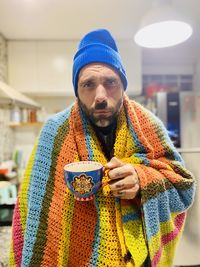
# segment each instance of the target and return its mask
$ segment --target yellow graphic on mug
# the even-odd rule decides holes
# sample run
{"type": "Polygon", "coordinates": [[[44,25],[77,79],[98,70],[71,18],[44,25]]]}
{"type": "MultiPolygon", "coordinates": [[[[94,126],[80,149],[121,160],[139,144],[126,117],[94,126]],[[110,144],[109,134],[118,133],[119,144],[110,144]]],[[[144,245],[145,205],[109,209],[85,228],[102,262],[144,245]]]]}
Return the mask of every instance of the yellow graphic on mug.
{"type": "Polygon", "coordinates": [[[74,191],[78,192],[76,193],[85,194],[91,192],[92,189],[94,185],[92,178],[93,177],[87,176],[84,174],[79,175],[81,176],[75,176],[71,184],[72,184],[74,191]]]}

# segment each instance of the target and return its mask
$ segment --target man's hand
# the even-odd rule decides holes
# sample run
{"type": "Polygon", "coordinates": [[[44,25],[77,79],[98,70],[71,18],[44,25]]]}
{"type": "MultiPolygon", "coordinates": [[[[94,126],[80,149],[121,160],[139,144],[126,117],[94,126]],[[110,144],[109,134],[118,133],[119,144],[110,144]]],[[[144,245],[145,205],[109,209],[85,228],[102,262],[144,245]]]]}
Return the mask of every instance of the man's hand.
{"type": "Polygon", "coordinates": [[[110,180],[109,185],[112,193],[115,197],[119,197],[123,199],[134,199],[137,194],[139,190],[139,183],[138,176],[133,166],[134,165],[124,163],[116,158],[117,157],[113,157],[105,166],[106,169],[111,169],[109,170],[109,174],[110,180]]]}

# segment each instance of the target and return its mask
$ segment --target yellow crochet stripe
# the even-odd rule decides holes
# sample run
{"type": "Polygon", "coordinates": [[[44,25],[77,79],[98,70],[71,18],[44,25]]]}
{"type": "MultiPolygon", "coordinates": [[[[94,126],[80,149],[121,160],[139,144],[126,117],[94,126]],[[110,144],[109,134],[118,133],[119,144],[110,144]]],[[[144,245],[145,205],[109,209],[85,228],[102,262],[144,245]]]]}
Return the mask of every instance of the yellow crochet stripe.
{"type": "Polygon", "coordinates": [[[76,152],[75,156],[74,157],[74,162],[79,162],[80,160],[78,153],[76,152]]]}
{"type": "Polygon", "coordinates": [[[173,266],[173,261],[175,252],[174,248],[176,245],[180,237],[180,234],[178,237],[166,245],[165,246],[163,249],[159,263],[155,266],[157,267],[170,266],[173,266]]]}
{"type": "Polygon", "coordinates": [[[16,266],[15,261],[13,247],[13,242],[11,239],[10,248],[9,262],[9,266],[15,267],[16,266]]]}
{"type": "MultiPolygon", "coordinates": [[[[103,201],[99,201],[99,207],[100,211],[99,215],[101,219],[100,222],[101,236],[105,236],[106,237],[110,230],[112,234],[114,230],[115,231],[113,228],[113,224],[108,222],[107,218],[109,218],[111,212],[115,211],[115,203],[114,198],[110,196],[110,189],[108,185],[103,187],[102,191],[101,191],[97,194],[99,198],[101,198],[103,194],[105,200],[107,201],[101,202],[103,201]]],[[[124,267],[126,266],[124,262],[123,261],[119,262],[119,259],[123,258],[122,257],[121,252],[122,251],[118,250],[119,255],[115,255],[115,259],[111,258],[106,258],[105,255],[109,255],[113,248],[113,250],[117,251],[116,245],[118,241],[112,242],[111,242],[109,238],[101,238],[99,246],[100,250],[99,249],[98,262],[102,263],[101,264],[101,265],[112,266],[115,260],[118,267],[124,267]]],[[[90,128],[91,136],[90,140],[90,144],[92,148],[93,156],[93,160],[98,161],[105,165],[107,161],[104,155],[99,142],[92,128],[90,128]]],[[[109,178],[106,174],[103,178],[103,183],[109,182],[109,178]]],[[[133,264],[128,266],[133,267],[133,264]]],[[[122,254],[125,255],[125,253],[122,254]]]]}
{"type": "MultiPolygon", "coordinates": [[[[122,109],[119,116],[118,120],[118,124],[116,132],[116,138],[114,146],[114,153],[117,158],[122,159],[126,153],[127,152],[123,150],[126,148],[127,148],[127,134],[128,130],[127,125],[126,118],[125,114],[124,109],[122,109]]],[[[129,140],[130,142],[130,139],[129,140]]]]}
{"type": "MultiPolygon", "coordinates": [[[[90,128],[91,135],[90,144],[92,148],[93,156],[93,160],[98,161],[105,165],[107,161],[104,155],[100,146],[99,140],[97,138],[92,128],[90,128]]],[[[111,263],[104,255],[109,255],[112,248],[111,246],[110,248],[110,240],[101,238],[100,240],[99,249],[98,261],[108,266],[111,266],[113,262],[113,259],[111,259],[111,263]]],[[[110,214],[109,213],[109,209],[115,209],[114,202],[110,200],[109,202],[105,201],[103,204],[100,200],[100,207],[99,205],[100,212],[99,214],[100,218],[109,218],[110,214]]],[[[107,220],[104,219],[100,221],[101,237],[106,236],[107,232],[111,229],[112,225],[113,224],[108,224],[107,220]]],[[[109,186],[105,186],[102,191],[99,192],[98,195],[101,199],[102,193],[106,199],[107,196],[109,199],[110,191],[109,186]]],[[[107,175],[106,174],[103,178],[104,183],[108,181],[109,179],[107,175]]],[[[118,255],[119,257],[122,255],[118,255]]]]}
{"type": "Polygon", "coordinates": [[[125,238],[128,249],[130,251],[134,261],[136,267],[140,267],[144,262],[148,254],[143,232],[142,221],[140,220],[132,220],[128,222],[123,224],[124,227],[123,228],[125,238]]]}
{"type": "Polygon", "coordinates": [[[141,163],[141,159],[135,156],[134,155],[136,151],[136,144],[135,144],[127,125],[126,116],[124,110],[122,110],[119,117],[115,144],[114,148],[114,152],[116,156],[124,162],[127,163],[135,164],[139,164],[141,163]],[[125,148],[125,152],[124,150],[125,148]]]}
{"type": "MultiPolygon", "coordinates": [[[[175,217],[180,213],[171,213],[171,217],[170,221],[160,223],[160,230],[156,235],[152,237],[149,243],[149,247],[150,253],[151,255],[155,254],[155,252],[159,250],[160,246],[160,241],[161,237],[160,233],[162,233],[162,235],[164,235],[168,234],[174,230],[174,224],[172,223],[175,219],[175,217]]],[[[167,244],[164,245],[164,248],[162,252],[162,256],[160,260],[162,263],[163,264],[162,258],[168,257],[167,258],[166,262],[169,262],[170,257],[173,258],[173,255],[169,255],[170,251],[170,247],[174,248],[179,239],[181,235],[180,233],[176,238],[172,240],[167,244]]],[[[183,225],[181,231],[181,233],[183,229],[183,225]]],[[[171,250],[174,251],[174,249],[171,250]]],[[[160,266],[159,263],[158,266],[160,266]]]]}
{"type": "Polygon", "coordinates": [[[38,139],[37,139],[33,149],[30,157],[28,163],[27,167],[25,171],[22,185],[19,196],[20,217],[20,221],[22,226],[23,234],[25,233],[26,224],[27,210],[27,196],[28,188],[30,184],[30,179],[32,172],[34,161],[35,156],[38,144],[38,139]]]}
{"type": "Polygon", "coordinates": [[[127,146],[128,150],[126,150],[124,157],[130,157],[130,153],[132,155],[134,154],[136,150],[136,146],[134,142],[133,143],[133,139],[131,135],[131,132],[127,130],[127,137],[126,135],[127,139],[127,146]]]}
{"type": "Polygon", "coordinates": [[[148,254],[145,240],[143,230],[143,226],[141,218],[139,216],[138,211],[138,207],[134,206],[134,204],[130,205],[122,206],[121,209],[122,218],[126,218],[123,216],[134,216],[134,214],[139,217],[133,220],[132,218],[126,222],[123,223],[123,230],[126,242],[126,244],[133,257],[135,265],[137,267],[141,266],[144,262],[148,254]]]}
{"type": "MultiPolygon", "coordinates": [[[[24,235],[26,228],[27,207],[27,194],[30,178],[30,177],[32,173],[32,168],[34,161],[34,159],[38,144],[38,140],[36,140],[36,142],[32,151],[27,167],[25,171],[22,185],[20,191],[19,196],[19,204],[20,220],[22,228],[23,234],[24,235]]],[[[10,245],[9,262],[9,266],[16,266],[15,261],[13,246],[13,242],[12,239],[10,245]]]]}
{"type": "MultiPolygon", "coordinates": [[[[116,133],[116,139],[114,147],[114,153],[117,158],[121,159],[125,157],[129,157],[130,153],[133,154],[135,149],[135,146],[131,137],[130,133],[129,133],[127,124],[126,117],[124,110],[122,110],[118,119],[118,125],[116,133]],[[128,151],[124,149],[128,147],[128,151]]],[[[116,218],[117,230],[121,247],[123,257],[127,254],[127,246],[130,244],[129,239],[128,229],[124,229],[122,223],[120,202],[119,202],[115,204],[116,206],[116,218]],[[125,244],[125,239],[127,239],[126,242],[128,241],[129,242],[125,244]]],[[[131,261],[126,263],[126,266],[129,267],[138,266],[134,264],[132,260],[131,261]]],[[[132,211],[130,206],[125,208],[127,212],[131,212],[132,211]]],[[[132,252],[131,249],[130,252],[132,252]]],[[[136,262],[137,264],[137,259],[136,262]]]]}
{"type": "Polygon", "coordinates": [[[122,232],[122,228],[123,228],[122,224],[121,213],[121,209],[120,202],[117,202],[115,203],[116,207],[116,218],[117,230],[119,238],[120,243],[121,245],[122,255],[126,255],[127,251],[125,244],[124,236],[122,232]]]}

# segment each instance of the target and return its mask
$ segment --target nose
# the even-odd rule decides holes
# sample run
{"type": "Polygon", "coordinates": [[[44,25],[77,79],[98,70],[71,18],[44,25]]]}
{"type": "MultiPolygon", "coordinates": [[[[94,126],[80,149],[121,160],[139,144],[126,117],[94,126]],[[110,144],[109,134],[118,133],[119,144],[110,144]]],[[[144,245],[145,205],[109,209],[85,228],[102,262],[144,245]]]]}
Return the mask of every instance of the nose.
{"type": "Polygon", "coordinates": [[[105,88],[101,83],[100,85],[98,85],[96,89],[95,102],[98,103],[105,101],[107,98],[107,92],[105,88]]]}

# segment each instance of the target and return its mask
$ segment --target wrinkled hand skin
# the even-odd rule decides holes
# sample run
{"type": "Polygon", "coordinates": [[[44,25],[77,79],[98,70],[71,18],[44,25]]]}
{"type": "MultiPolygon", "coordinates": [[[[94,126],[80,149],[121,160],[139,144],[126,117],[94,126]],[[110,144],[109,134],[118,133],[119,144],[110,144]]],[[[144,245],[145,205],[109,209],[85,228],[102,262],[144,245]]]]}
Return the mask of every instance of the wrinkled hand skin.
{"type": "Polygon", "coordinates": [[[114,197],[117,197],[123,199],[134,199],[138,193],[140,189],[138,177],[137,173],[133,165],[124,163],[115,157],[114,157],[105,165],[105,169],[108,170],[109,168],[108,174],[110,179],[109,183],[110,189],[114,197]]]}

